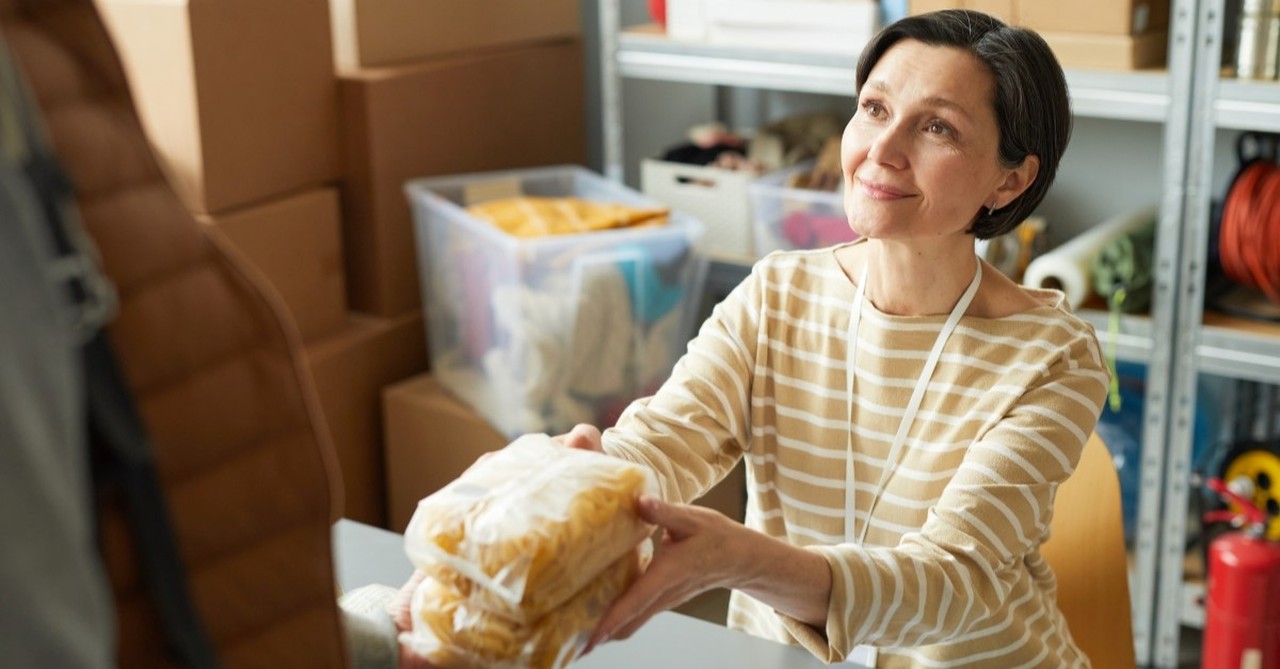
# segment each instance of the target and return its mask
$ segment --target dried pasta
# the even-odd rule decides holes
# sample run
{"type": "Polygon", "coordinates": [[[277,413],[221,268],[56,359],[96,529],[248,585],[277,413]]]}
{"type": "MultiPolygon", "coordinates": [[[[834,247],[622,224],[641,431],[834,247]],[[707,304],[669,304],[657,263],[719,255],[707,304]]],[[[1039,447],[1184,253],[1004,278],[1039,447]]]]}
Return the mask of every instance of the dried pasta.
{"type": "Polygon", "coordinates": [[[599,573],[635,547],[651,530],[635,512],[636,497],[657,490],[647,469],[600,453],[570,449],[553,443],[546,435],[525,435],[505,448],[481,459],[448,486],[421,501],[406,531],[406,550],[412,562],[438,582],[466,594],[471,605],[522,623],[533,622],[570,599],[599,573]]]}
{"type": "Polygon", "coordinates": [[[642,558],[633,549],[607,567],[568,601],[532,623],[520,623],[475,605],[471,600],[474,590],[473,584],[464,584],[470,591],[462,590],[428,577],[415,590],[411,605],[413,620],[412,644],[416,651],[434,665],[449,669],[468,667],[510,669],[559,669],[565,667],[581,653],[593,629],[607,608],[640,573],[642,558]]]}

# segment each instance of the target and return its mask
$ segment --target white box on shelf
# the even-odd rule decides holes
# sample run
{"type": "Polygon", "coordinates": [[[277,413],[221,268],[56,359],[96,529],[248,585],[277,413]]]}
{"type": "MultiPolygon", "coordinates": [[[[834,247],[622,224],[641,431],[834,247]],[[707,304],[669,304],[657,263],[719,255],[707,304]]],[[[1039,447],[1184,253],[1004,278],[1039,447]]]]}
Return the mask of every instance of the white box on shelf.
{"type": "Polygon", "coordinates": [[[648,208],[662,206],[637,192],[578,166],[551,167],[418,179],[404,185],[413,210],[432,373],[437,382],[471,406],[508,438],[531,432],[563,432],[582,421],[608,427],[631,400],[652,393],[666,379],[692,333],[708,264],[703,248],[704,226],[688,214],[672,212],[666,225],[534,238],[516,238],[469,214],[464,207],[488,198],[515,195],[574,198],[648,208]]]}
{"type": "Polygon", "coordinates": [[[875,0],[704,0],[705,39],[712,44],[858,55],[881,25],[879,3],[875,0]]]}
{"type": "Polygon", "coordinates": [[[758,256],[762,257],[773,251],[818,248],[855,240],[857,236],[850,227],[843,206],[843,195],[839,192],[811,190],[786,186],[791,176],[812,169],[813,162],[809,161],[762,177],[752,182],[749,187],[755,224],[755,249],[758,256]]]}
{"type": "Polygon", "coordinates": [[[707,40],[707,23],[706,10],[707,0],[667,0],[666,9],[666,22],[665,26],[667,37],[671,39],[702,42],[707,40]]]}
{"type": "Polygon", "coordinates": [[[756,176],[748,172],[651,159],[644,159],[641,166],[641,189],[644,194],[677,210],[692,215],[707,226],[706,249],[708,253],[754,261],[755,254],[748,188],[756,176]]]}

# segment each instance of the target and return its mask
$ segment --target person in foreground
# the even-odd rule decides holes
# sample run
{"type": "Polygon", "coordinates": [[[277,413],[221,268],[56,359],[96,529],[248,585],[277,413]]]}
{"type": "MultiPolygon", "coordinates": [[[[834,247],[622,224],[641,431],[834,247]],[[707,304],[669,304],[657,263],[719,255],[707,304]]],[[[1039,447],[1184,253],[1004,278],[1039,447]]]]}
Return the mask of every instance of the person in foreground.
{"type": "Polygon", "coordinates": [[[719,304],[659,392],[634,403],[604,435],[584,424],[561,438],[570,446],[601,450],[652,469],[661,483],[661,499],[641,498],[640,513],[666,530],[664,542],[646,573],[614,604],[596,629],[591,645],[629,637],[653,615],[716,587],[732,588],[729,626],[769,639],[801,644],[825,662],[849,659],[880,667],[1088,667],[1055,605],[1055,578],[1037,548],[1047,537],[1056,488],[1072,473],[1100,412],[1109,381],[1093,327],[1071,315],[1060,292],[1022,288],[974,256],[974,240],[1006,233],[1030,215],[1049,188],[1070,135],[1071,114],[1062,70],[1040,37],[973,11],[951,10],[903,19],[887,27],[867,46],[856,69],[857,103],[842,143],[844,209],[859,242],[818,250],[775,253],[757,262],[750,276],[719,304]],[[686,506],[717,482],[745,457],[749,492],[745,526],[705,508],[686,506]]]}

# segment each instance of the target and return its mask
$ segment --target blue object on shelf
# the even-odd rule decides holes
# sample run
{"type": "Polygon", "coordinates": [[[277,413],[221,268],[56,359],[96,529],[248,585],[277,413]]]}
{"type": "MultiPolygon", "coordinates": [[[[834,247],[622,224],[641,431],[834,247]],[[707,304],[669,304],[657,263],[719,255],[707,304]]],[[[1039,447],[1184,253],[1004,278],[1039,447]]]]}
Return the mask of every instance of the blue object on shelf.
{"type": "MultiPolygon", "coordinates": [[[[1096,430],[1107,445],[1115,464],[1120,482],[1123,511],[1123,520],[1126,539],[1132,540],[1137,523],[1138,505],[1141,486],[1142,438],[1147,372],[1146,364],[1117,361],[1116,370],[1119,382],[1121,408],[1119,412],[1112,411],[1109,405],[1103,408],[1096,430]]],[[[1192,462],[1198,462],[1218,432],[1215,415],[1203,392],[1196,392],[1199,399],[1195,411],[1192,462]]]]}

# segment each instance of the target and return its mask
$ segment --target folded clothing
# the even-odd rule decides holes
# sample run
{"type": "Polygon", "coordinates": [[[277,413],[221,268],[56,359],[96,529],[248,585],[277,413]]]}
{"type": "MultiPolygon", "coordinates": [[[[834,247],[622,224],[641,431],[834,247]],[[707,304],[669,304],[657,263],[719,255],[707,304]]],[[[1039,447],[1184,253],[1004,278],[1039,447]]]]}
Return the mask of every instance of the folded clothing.
{"type": "Polygon", "coordinates": [[[657,494],[652,475],[643,467],[600,453],[572,449],[556,444],[546,435],[525,435],[501,450],[484,456],[453,482],[421,501],[406,531],[406,551],[411,561],[436,581],[467,595],[469,604],[519,623],[532,623],[567,601],[610,565],[636,547],[653,529],[638,516],[634,505],[639,494],[657,494]]]}
{"type": "Polygon", "coordinates": [[[509,234],[519,237],[539,237],[563,234],[572,234],[625,227],[666,225],[668,210],[664,208],[641,208],[618,204],[598,202],[569,197],[546,197],[520,196],[489,201],[469,206],[467,211],[474,216],[488,221],[509,234]]]}

